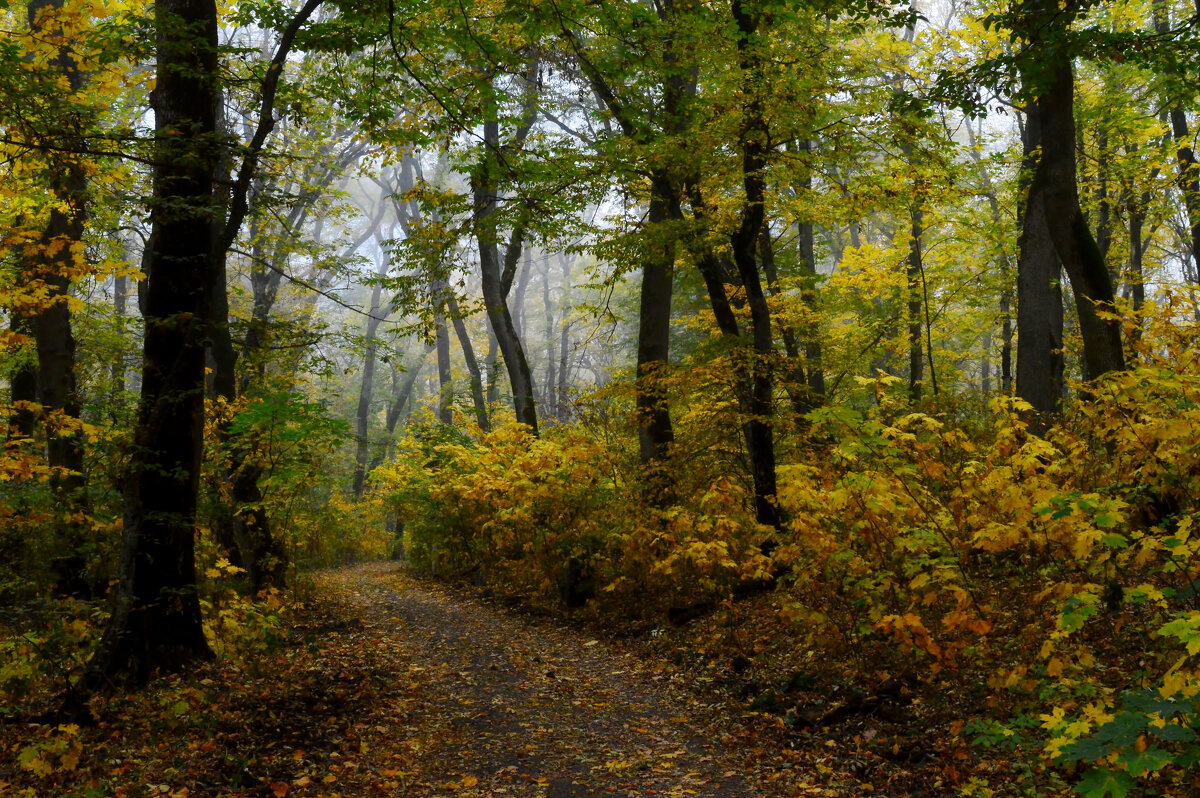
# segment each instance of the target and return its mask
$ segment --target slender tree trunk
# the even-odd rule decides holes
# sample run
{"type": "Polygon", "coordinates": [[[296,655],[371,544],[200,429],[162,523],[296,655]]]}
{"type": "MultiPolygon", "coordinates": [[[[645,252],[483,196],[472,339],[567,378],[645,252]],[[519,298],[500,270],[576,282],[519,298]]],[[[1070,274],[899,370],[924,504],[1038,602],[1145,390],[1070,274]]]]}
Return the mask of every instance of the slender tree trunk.
{"type": "Polygon", "coordinates": [[[431,290],[437,309],[434,316],[435,341],[438,381],[438,416],[440,423],[449,426],[453,424],[453,385],[451,367],[449,333],[443,308],[443,298],[447,288],[443,280],[434,280],[431,290]]]}
{"type": "Polygon", "coordinates": [[[449,313],[464,359],[470,378],[472,398],[476,416],[476,421],[481,431],[486,432],[490,430],[490,423],[487,410],[487,403],[485,399],[482,373],[470,338],[456,300],[452,294],[447,294],[447,300],[449,313]]]}
{"type": "Polygon", "coordinates": [[[910,226],[911,234],[909,252],[906,262],[908,332],[909,344],[909,397],[914,402],[920,399],[924,385],[923,331],[922,316],[922,289],[923,267],[922,256],[923,212],[919,205],[914,205],[910,210],[910,226]]]}
{"type": "Polygon", "coordinates": [[[369,450],[369,428],[370,408],[373,394],[377,347],[376,336],[381,319],[382,281],[386,276],[388,267],[388,258],[384,253],[376,275],[376,281],[372,288],[369,310],[364,335],[365,342],[362,377],[356,414],[356,448],[355,469],[352,484],[353,495],[357,498],[362,496],[367,470],[369,450]]]}
{"type": "Polygon", "coordinates": [[[487,327],[488,339],[488,351],[485,359],[487,371],[486,404],[490,406],[499,401],[499,388],[498,371],[499,351],[496,337],[490,323],[487,327]]]}
{"type": "Polygon", "coordinates": [[[372,458],[368,472],[372,471],[391,457],[396,427],[405,409],[410,404],[419,376],[425,365],[428,357],[433,348],[426,345],[419,360],[411,365],[405,372],[405,376],[401,380],[399,370],[393,366],[392,391],[385,417],[385,444],[377,449],[376,453],[372,458]]]}
{"type": "MultiPolygon", "coordinates": [[[[811,222],[804,221],[797,223],[798,255],[798,268],[804,282],[801,288],[801,300],[809,317],[802,329],[805,350],[802,356],[796,332],[790,325],[782,325],[780,333],[789,366],[784,386],[792,403],[793,412],[798,420],[821,403],[824,392],[824,376],[820,361],[819,325],[816,314],[816,273],[814,263],[813,229],[811,222]]],[[[774,249],[769,230],[765,225],[760,234],[758,251],[768,289],[773,296],[780,292],[774,249]]],[[[806,189],[811,186],[811,178],[806,178],[801,187],[806,189]]]]}
{"type": "Polygon", "coordinates": [[[570,332],[572,324],[569,318],[567,295],[571,282],[571,270],[572,256],[560,256],[562,271],[563,300],[560,304],[558,371],[556,391],[556,417],[561,422],[566,421],[570,415],[569,389],[571,368],[569,355],[570,347],[570,332]]]}
{"type": "Polygon", "coordinates": [[[509,375],[517,421],[530,427],[534,434],[539,433],[532,375],[508,307],[506,293],[502,286],[503,271],[496,238],[497,177],[495,173],[495,153],[499,146],[499,125],[494,119],[484,123],[484,152],[471,180],[474,200],[474,216],[480,259],[482,289],[486,310],[509,375]]]}
{"type": "MultiPolygon", "coordinates": [[[[1191,255],[1195,268],[1193,272],[1197,281],[1200,285],[1200,170],[1191,144],[1192,140],[1185,111],[1176,97],[1165,97],[1172,137],[1176,145],[1176,160],[1178,171],[1178,187],[1182,195],[1188,221],[1191,255]]],[[[1165,0],[1153,0],[1153,13],[1155,29],[1158,34],[1165,35],[1170,31],[1169,7],[1165,0]]],[[[1200,20],[1200,0],[1196,4],[1196,18],[1200,20]]]]}
{"type": "Polygon", "coordinates": [[[1008,396],[1012,393],[1014,385],[1014,378],[1012,366],[1013,340],[1013,318],[1011,310],[1012,301],[1011,274],[1011,269],[1007,267],[1007,260],[1005,260],[1003,273],[1005,284],[1001,292],[999,307],[1001,318],[1001,391],[1008,396]]]}
{"type": "MultiPolygon", "coordinates": [[[[816,264],[813,224],[809,219],[797,224],[798,265],[804,282],[801,289],[801,300],[805,307],[809,320],[803,331],[805,366],[809,396],[808,404],[810,409],[824,403],[826,389],[825,384],[817,289],[818,274],[816,264]]],[[[800,144],[800,152],[811,153],[813,143],[805,138],[800,144]]],[[[812,174],[807,174],[802,183],[803,190],[812,190],[812,174]]]]}
{"type": "Polygon", "coordinates": [[[740,34],[737,41],[745,100],[742,136],[742,172],[745,197],[740,223],[731,240],[733,255],[750,310],[754,357],[750,363],[751,384],[750,415],[747,423],[752,476],[754,481],[756,517],[758,523],[778,529],[783,525],[776,501],[776,478],[773,431],[771,419],[773,412],[772,334],[770,314],[761,282],[755,248],[765,225],[765,171],[769,134],[759,94],[762,77],[762,55],[757,41],[759,20],[755,12],[745,8],[740,0],[733,0],[731,12],[740,34]]]}
{"type": "Polygon", "coordinates": [[[1145,209],[1151,199],[1148,191],[1141,197],[1141,203],[1135,203],[1130,207],[1128,215],[1129,265],[1127,278],[1135,323],[1130,332],[1129,350],[1131,359],[1138,357],[1142,336],[1142,313],[1145,301],[1144,270],[1144,244],[1143,233],[1146,213],[1145,209]]]}
{"type": "MultiPolygon", "coordinates": [[[[513,324],[518,340],[526,340],[526,314],[525,310],[527,290],[532,273],[532,250],[525,246],[518,261],[521,265],[519,273],[516,277],[515,292],[511,303],[513,324]]],[[[507,299],[508,293],[505,291],[501,291],[507,299]]]]}
{"type": "MultiPolygon", "coordinates": [[[[123,331],[125,320],[128,291],[128,278],[123,274],[114,279],[114,317],[118,330],[123,331]]],[[[122,354],[118,353],[114,358],[110,366],[110,376],[114,397],[121,397],[126,390],[125,371],[125,360],[122,354]]]]}

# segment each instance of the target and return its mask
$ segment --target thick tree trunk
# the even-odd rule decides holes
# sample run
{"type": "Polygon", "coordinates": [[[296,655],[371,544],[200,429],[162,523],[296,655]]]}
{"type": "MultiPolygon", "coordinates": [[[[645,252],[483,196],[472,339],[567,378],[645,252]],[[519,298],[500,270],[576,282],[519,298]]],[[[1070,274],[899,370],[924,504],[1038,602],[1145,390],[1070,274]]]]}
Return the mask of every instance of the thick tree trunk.
{"type": "Polygon", "coordinates": [[[154,230],[148,262],[142,393],[126,481],[124,539],[115,609],[97,649],[66,708],[79,715],[86,694],[114,681],[142,683],[158,671],[180,671],[213,655],[205,638],[197,592],[194,548],[197,495],[203,438],[206,308],[211,292],[211,197],[219,150],[215,114],[218,97],[217,44],[217,10],[213,0],[157,0],[154,18],[158,34],[156,87],[154,97],[156,145],[151,217],[154,230]]]}
{"type": "MultiPolygon", "coordinates": [[[[669,363],[671,310],[675,245],[672,239],[650,243],[651,253],[643,264],[640,291],[635,400],[638,417],[639,441],[641,460],[644,465],[660,463],[669,457],[674,438],[668,405],[666,378],[669,363]]],[[[671,218],[669,209],[677,201],[669,181],[664,175],[656,175],[653,180],[647,220],[652,230],[671,218]]],[[[659,478],[650,480],[659,486],[654,491],[653,500],[666,502],[669,490],[660,473],[659,478]]]]}
{"type": "Polygon", "coordinates": [[[1041,130],[1041,155],[1030,191],[1041,195],[1046,220],[1051,240],[1071,283],[1083,342],[1084,379],[1093,380],[1108,372],[1124,369],[1121,323],[1118,318],[1104,318],[1100,315],[1115,313],[1113,287],[1107,266],[1080,209],[1075,160],[1074,76],[1070,60],[1061,47],[1049,48],[1042,88],[1036,101],[1041,130]]]}
{"type": "Polygon", "coordinates": [[[1063,390],[1063,311],[1060,281],[1061,265],[1048,229],[1043,193],[1038,183],[1030,178],[1041,143],[1040,112],[1036,106],[1030,106],[1023,137],[1027,193],[1021,212],[1021,231],[1017,269],[1017,342],[1016,393],[1033,407],[1042,418],[1058,413],[1063,390]]]}
{"type": "MultiPolygon", "coordinates": [[[[68,151],[83,144],[77,140],[81,119],[68,118],[61,121],[74,143],[64,152],[47,152],[45,169],[46,187],[56,202],[50,203],[46,224],[21,269],[26,280],[40,285],[45,295],[25,329],[33,335],[37,357],[32,382],[27,374],[14,374],[14,398],[22,396],[31,384],[36,386],[36,400],[45,423],[47,464],[51,470],[50,487],[56,505],[52,528],[55,550],[50,566],[58,592],[77,596],[90,592],[85,576],[86,558],[79,552],[86,532],[78,517],[88,511],[84,465],[83,433],[78,427],[80,408],[76,387],[76,348],[68,299],[72,279],[83,275],[82,242],[87,205],[87,179],[78,155],[68,151]]],[[[32,33],[49,40],[62,34],[53,17],[42,13],[63,8],[61,0],[33,0],[26,10],[32,33]]],[[[61,44],[50,67],[64,78],[71,91],[81,90],[85,81],[68,44],[61,44]]]]}
{"type": "MultiPolygon", "coordinates": [[[[32,408],[37,401],[37,366],[33,356],[36,351],[35,345],[30,355],[22,355],[17,364],[9,374],[10,390],[10,400],[14,408],[8,420],[6,439],[11,442],[20,439],[30,439],[34,434],[36,415],[32,408]]],[[[9,320],[9,331],[15,336],[34,344],[32,326],[29,318],[13,312],[9,320]]]]}

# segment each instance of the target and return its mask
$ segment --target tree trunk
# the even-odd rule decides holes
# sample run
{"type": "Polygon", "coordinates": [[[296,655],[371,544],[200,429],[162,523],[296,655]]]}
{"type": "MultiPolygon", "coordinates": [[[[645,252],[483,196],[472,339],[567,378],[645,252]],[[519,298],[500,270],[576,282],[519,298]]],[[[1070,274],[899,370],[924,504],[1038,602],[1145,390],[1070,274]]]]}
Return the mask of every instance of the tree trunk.
{"type": "Polygon", "coordinates": [[[399,369],[393,367],[392,384],[392,392],[385,416],[385,443],[372,458],[369,470],[373,470],[383,463],[386,459],[390,459],[395,430],[405,407],[409,405],[417,381],[432,348],[426,345],[420,360],[409,367],[402,381],[399,376],[399,369]]]}
{"type": "Polygon", "coordinates": [[[499,359],[500,355],[496,337],[490,323],[486,327],[488,338],[488,350],[485,358],[487,374],[486,385],[486,403],[489,407],[499,401],[499,359]]]}
{"type": "Polygon", "coordinates": [[[453,424],[453,385],[451,368],[449,335],[443,305],[443,299],[446,289],[445,281],[435,279],[431,287],[436,309],[434,319],[435,344],[438,379],[438,416],[440,423],[449,426],[453,424]]]}
{"type": "MultiPolygon", "coordinates": [[[[635,387],[641,461],[645,465],[660,463],[668,458],[674,438],[669,412],[665,377],[669,365],[670,325],[675,245],[672,239],[650,243],[652,253],[643,264],[640,292],[636,382],[635,387]]],[[[676,200],[670,182],[663,174],[652,177],[648,221],[652,230],[670,218],[669,208],[676,200]]],[[[651,499],[667,503],[669,490],[660,473],[658,479],[649,480],[657,484],[651,499]]]]}
{"type": "Polygon", "coordinates": [[[773,407],[772,338],[770,314],[762,286],[756,254],[756,247],[765,225],[765,171],[769,135],[758,90],[763,76],[757,35],[758,17],[744,8],[741,0],[734,0],[731,9],[740,34],[737,42],[745,99],[742,139],[742,172],[745,197],[740,223],[731,240],[733,255],[750,310],[753,345],[753,356],[749,363],[751,388],[747,433],[755,493],[756,520],[761,524],[780,530],[783,522],[776,503],[776,477],[772,421],[773,407]]]}
{"type": "Polygon", "coordinates": [[[470,378],[471,393],[476,416],[476,421],[481,431],[488,432],[490,428],[486,399],[484,395],[483,376],[470,338],[456,300],[452,294],[447,294],[447,300],[449,313],[464,359],[470,378]]]}
{"type": "Polygon", "coordinates": [[[1006,395],[1012,394],[1014,384],[1014,378],[1012,366],[1013,340],[1013,319],[1011,310],[1012,300],[1012,288],[1008,281],[1011,277],[1011,269],[1007,268],[1007,258],[1004,263],[1005,286],[1002,288],[999,306],[1001,317],[1001,390],[1006,395]]]}
{"type": "Polygon", "coordinates": [[[544,415],[554,419],[558,417],[557,397],[555,389],[557,382],[557,338],[555,331],[554,307],[551,300],[550,289],[550,277],[551,271],[549,259],[545,258],[543,263],[544,267],[542,274],[542,294],[544,317],[543,339],[545,347],[546,371],[540,403],[543,407],[544,415]]]}
{"type": "Polygon", "coordinates": [[[923,330],[922,317],[922,293],[923,271],[922,253],[923,213],[919,205],[914,205],[910,210],[910,230],[911,234],[909,252],[906,262],[907,302],[907,321],[909,345],[909,398],[915,402],[920,399],[924,385],[924,365],[922,337],[923,330]]]}
{"type": "MultiPolygon", "coordinates": [[[[538,423],[532,375],[509,309],[502,279],[503,273],[498,251],[495,213],[498,196],[497,177],[494,173],[496,152],[499,146],[499,123],[493,119],[484,123],[484,152],[471,178],[474,203],[473,208],[476,236],[479,252],[483,295],[487,314],[507,369],[511,385],[516,421],[529,426],[534,435],[538,435],[538,423]]],[[[512,255],[512,242],[507,255],[512,255]]]]}
{"type": "Polygon", "coordinates": [[[356,449],[355,468],[352,484],[353,495],[359,499],[362,495],[367,471],[369,448],[369,417],[373,391],[376,360],[376,336],[381,317],[382,280],[387,275],[388,261],[385,253],[376,275],[376,281],[372,290],[364,337],[365,341],[362,376],[358,403],[356,410],[356,449]]]}
{"type": "MultiPolygon", "coordinates": [[[[1043,417],[1058,413],[1063,387],[1063,311],[1060,281],[1061,265],[1050,235],[1042,190],[1037,181],[1025,177],[1029,185],[1021,213],[1021,231],[1017,269],[1017,341],[1016,394],[1031,405],[1036,413],[1043,417]]],[[[1030,106],[1024,131],[1025,175],[1033,168],[1041,142],[1040,113],[1036,106],[1030,106]]]]}
{"type": "Polygon", "coordinates": [[[18,363],[9,374],[10,390],[10,399],[13,409],[9,418],[6,436],[8,441],[12,442],[21,439],[31,439],[34,433],[36,417],[33,407],[37,401],[37,379],[36,350],[31,323],[28,318],[16,313],[11,313],[9,321],[9,330],[16,338],[26,340],[32,345],[29,354],[21,353],[18,357],[18,363]]]}
{"type": "MultiPolygon", "coordinates": [[[[798,266],[804,282],[801,288],[801,299],[810,320],[802,331],[806,377],[809,396],[807,401],[808,409],[815,408],[824,402],[826,390],[824,373],[817,290],[818,272],[817,274],[813,226],[811,221],[805,220],[797,223],[798,266]]],[[[802,152],[811,152],[812,142],[804,139],[799,147],[802,152]]],[[[804,178],[802,188],[811,191],[812,181],[811,174],[804,178]]]]}
{"type": "Polygon", "coordinates": [[[124,538],[115,608],[98,647],[66,707],[71,714],[81,714],[87,694],[110,682],[144,683],[153,673],[182,671],[196,661],[213,657],[204,634],[196,586],[194,542],[199,470],[203,444],[205,334],[212,275],[211,199],[219,150],[215,112],[219,97],[217,59],[217,10],[213,0],[158,0],[154,9],[157,34],[157,72],[153,103],[155,114],[155,163],[151,217],[154,230],[148,262],[142,393],[126,479],[124,538]]]}
{"type": "Polygon", "coordinates": [[[1080,208],[1075,159],[1074,76],[1070,59],[1060,43],[1048,48],[1036,103],[1041,129],[1041,155],[1030,191],[1041,195],[1047,225],[1054,248],[1071,282],[1083,341],[1084,379],[1093,380],[1108,372],[1124,369],[1121,323],[1118,318],[1102,318],[1101,314],[1115,313],[1113,286],[1107,267],[1080,208]]]}
{"type": "Polygon", "coordinates": [[[1147,207],[1151,199],[1149,192],[1144,192],[1139,203],[1131,203],[1128,216],[1129,264],[1127,279],[1135,323],[1130,332],[1129,350],[1131,359],[1138,357],[1142,336],[1142,313],[1145,302],[1144,269],[1144,244],[1143,233],[1147,207]]]}
{"type": "MultiPolygon", "coordinates": [[[[76,140],[82,121],[72,116],[62,120],[69,142],[64,152],[46,153],[45,176],[49,193],[53,198],[46,223],[22,270],[26,279],[39,284],[46,294],[26,328],[33,336],[37,355],[36,376],[32,379],[45,423],[47,463],[51,471],[50,487],[56,508],[52,524],[55,551],[50,567],[58,592],[71,596],[90,593],[85,577],[86,560],[80,551],[85,535],[85,525],[76,519],[88,512],[84,466],[84,440],[79,426],[80,405],[76,387],[76,348],[68,299],[72,278],[84,274],[82,245],[88,188],[83,164],[71,150],[84,145],[76,140]]],[[[32,0],[26,10],[33,35],[50,39],[63,34],[52,18],[41,12],[62,9],[62,0],[32,0]]],[[[68,45],[60,45],[52,65],[73,92],[81,89],[85,82],[68,45]]],[[[17,397],[28,389],[28,376],[17,374],[13,389],[17,397]]]]}

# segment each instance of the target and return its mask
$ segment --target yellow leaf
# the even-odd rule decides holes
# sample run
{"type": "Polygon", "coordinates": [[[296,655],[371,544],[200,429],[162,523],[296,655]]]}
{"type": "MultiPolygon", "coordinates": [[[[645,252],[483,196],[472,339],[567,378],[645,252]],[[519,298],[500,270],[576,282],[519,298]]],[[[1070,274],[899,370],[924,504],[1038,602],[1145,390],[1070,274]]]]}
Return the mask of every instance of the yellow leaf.
{"type": "Polygon", "coordinates": [[[465,776],[462,780],[462,787],[468,788],[475,787],[478,783],[478,779],[473,776],[465,776]]]}

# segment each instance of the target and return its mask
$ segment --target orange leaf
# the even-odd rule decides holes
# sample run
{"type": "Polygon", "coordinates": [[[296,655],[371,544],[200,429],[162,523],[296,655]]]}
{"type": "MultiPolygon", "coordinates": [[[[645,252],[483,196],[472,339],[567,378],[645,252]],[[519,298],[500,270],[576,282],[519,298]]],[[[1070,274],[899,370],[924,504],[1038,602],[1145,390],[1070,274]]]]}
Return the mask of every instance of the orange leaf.
{"type": "Polygon", "coordinates": [[[274,782],[270,784],[270,789],[274,798],[284,798],[287,794],[290,788],[290,787],[287,783],[279,782],[274,782]]]}

